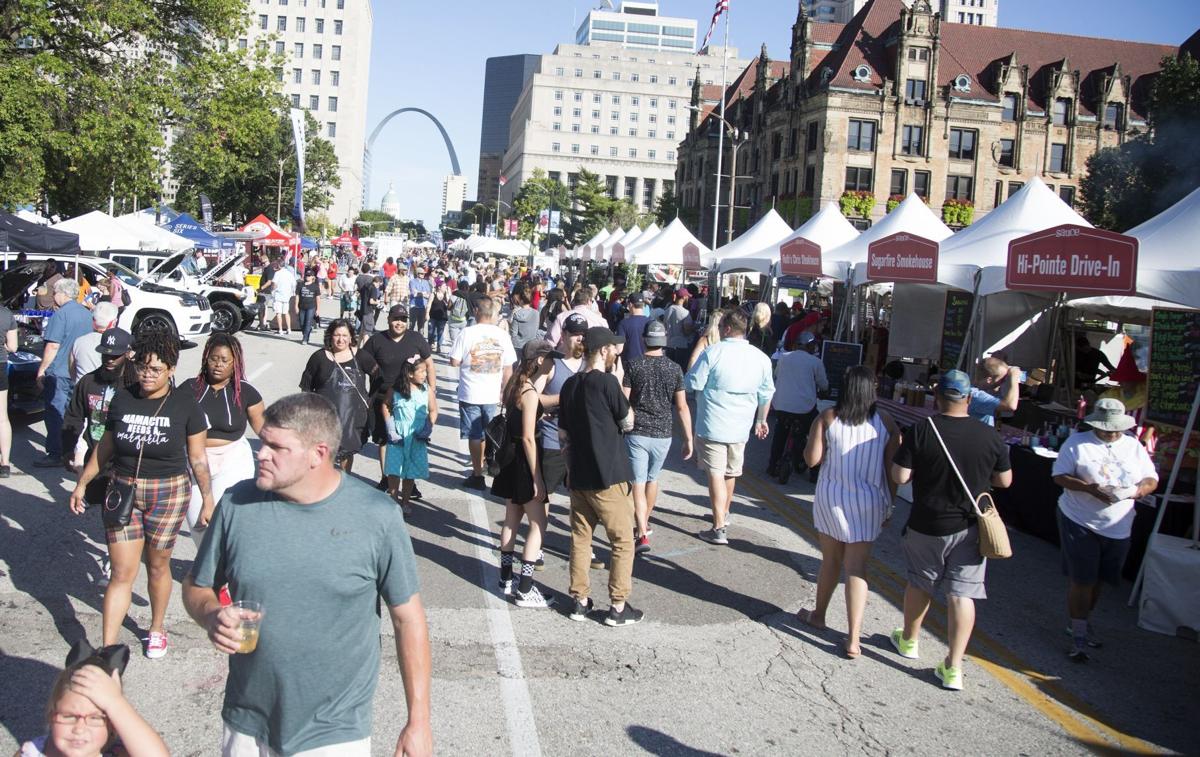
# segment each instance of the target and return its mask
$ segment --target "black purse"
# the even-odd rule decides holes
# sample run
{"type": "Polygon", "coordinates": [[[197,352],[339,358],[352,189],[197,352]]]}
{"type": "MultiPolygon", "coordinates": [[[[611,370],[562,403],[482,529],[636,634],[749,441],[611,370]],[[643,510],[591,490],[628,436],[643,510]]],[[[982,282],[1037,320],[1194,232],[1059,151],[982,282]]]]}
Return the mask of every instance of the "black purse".
{"type": "MultiPolygon", "coordinates": [[[[138,461],[132,482],[119,482],[114,474],[111,479],[103,503],[102,519],[105,526],[112,529],[123,528],[129,525],[134,507],[134,498],[137,481],[140,475],[140,467],[144,450],[144,444],[139,450],[138,461]]],[[[168,392],[155,412],[156,417],[161,410],[171,392],[168,392]]]]}

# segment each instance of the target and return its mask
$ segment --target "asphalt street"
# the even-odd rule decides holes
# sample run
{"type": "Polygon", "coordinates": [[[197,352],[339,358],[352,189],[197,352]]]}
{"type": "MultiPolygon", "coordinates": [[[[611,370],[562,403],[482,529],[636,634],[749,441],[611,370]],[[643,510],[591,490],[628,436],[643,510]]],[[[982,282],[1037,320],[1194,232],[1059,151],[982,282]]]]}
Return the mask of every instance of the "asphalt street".
{"type": "MultiPolygon", "coordinates": [[[[502,504],[461,487],[466,457],[458,439],[453,370],[439,360],[441,416],[431,446],[431,478],[409,521],[432,634],[434,747],[442,754],[920,754],[1198,753],[1200,645],[1137,629],[1135,611],[1125,606],[1129,585],[1104,596],[1094,622],[1105,643],[1085,666],[1068,662],[1064,583],[1056,547],[1014,531],[1015,558],[989,565],[988,600],[980,603],[962,692],[944,691],[932,674],[944,653],[944,613],[936,606],[921,639],[921,660],[907,660],[893,653],[886,635],[899,624],[904,570],[898,539],[907,511],[903,502],[875,548],[861,659],[847,661],[838,654],[846,623],[840,590],[829,610],[830,631],[814,632],[795,620],[796,609],[811,605],[819,557],[811,516],[811,485],[800,475],[784,488],[764,477],[766,444],[752,442],[733,510],[728,547],[709,545],[695,537],[707,524],[707,498],[699,473],[673,449],[653,523],[653,553],[636,561],[632,603],[647,613],[642,624],[619,629],[567,619],[567,498],[555,493],[544,569],[535,578],[560,600],[553,610],[519,609],[496,595],[497,543],[502,504]]],[[[0,490],[0,755],[42,732],[45,697],[73,639],[100,637],[99,557],[106,551],[98,512],[72,517],[66,504],[71,485],[64,471],[31,468],[44,440],[40,418],[15,421],[14,474],[0,490]]],[[[226,661],[187,617],[176,592],[168,611],[171,651],[162,661],[142,658],[137,634],[150,623],[143,577],[139,579],[125,639],[135,651],[125,679],[129,698],[181,756],[217,752],[226,661]]],[[[292,338],[243,333],[249,378],[269,402],[293,391],[311,350],[292,338]]],[[[375,698],[374,753],[391,754],[406,714],[390,628],[382,627],[384,666],[375,698]]],[[[183,577],[195,552],[190,539],[180,538],[172,560],[176,579],[183,577]]],[[[196,374],[200,348],[185,350],[176,380],[196,374]]],[[[606,572],[593,571],[592,597],[606,610],[606,572]]],[[[379,463],[359,456],[355,473],[375,481],[379,463]]]]}

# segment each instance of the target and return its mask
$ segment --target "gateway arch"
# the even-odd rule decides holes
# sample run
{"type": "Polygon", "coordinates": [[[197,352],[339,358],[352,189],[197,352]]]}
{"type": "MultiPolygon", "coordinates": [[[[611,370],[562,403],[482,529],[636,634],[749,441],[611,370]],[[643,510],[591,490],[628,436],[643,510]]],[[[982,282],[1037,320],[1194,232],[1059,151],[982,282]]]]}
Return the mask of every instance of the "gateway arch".
{"type": "Polygon", "coordinates": [[[460,163],[455,149],[448,133],[440,121],[430,112],[420,108],[406,107],[393,111],[383,118],[369,136],[366,146],[364,160],[364,173],[365,177],[363,193],[363,208],[369,208],[369,198],[372,167],[372,153],[375,142],[381,132],[391,119],[398,115],[409,112],[415,112],[428,118],[436,127],[444,140],[454,175],[461,175],[460,163]]]}

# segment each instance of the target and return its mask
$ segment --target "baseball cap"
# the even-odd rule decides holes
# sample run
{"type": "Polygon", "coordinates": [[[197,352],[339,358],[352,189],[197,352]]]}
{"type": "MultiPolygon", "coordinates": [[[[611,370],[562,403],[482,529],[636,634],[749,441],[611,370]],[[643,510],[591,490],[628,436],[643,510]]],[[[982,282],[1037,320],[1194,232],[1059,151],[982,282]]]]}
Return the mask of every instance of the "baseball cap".
{"type": "Polygon", "coordinates": [[[686,297],[690,298],[692,295],[690,291],[684,287],[680,287],[676,292],[676,296],[681,297],[686,297]]]}
{"type": "Polygon", "coordinates": [[[563,329],[570,334],[585,334],[588,330],[588,325],[586,319],[581,315],[577,313],[572,313],[565,318],[563,329]]]}
{"type": "Polygon", "coordinates": [[[623,345],[625,341],[624,337],[617,336],[610,330],[607,327],[599,326],[588,328],[585,337],[585,347],[588,352],[594,352],[611,345],[623,345]]]}
{"type": "Polygon", "coordinates": [[[666,346],[668,338],[667,330],[664,324],[656,320],[649,320],[643,330],[643,342],[646,347],[654,348],[666,346]]]}
{"type": "Polygon", "coordinates": [[[406,322],[409,318],[408,310],[403,304],[398,304],[391,307],[388,313],[388,322],[402,320],[406,322]]]}
{"type": "Polygon", "coordinates": [[[550,342],[543,340],[535,340],[525,344],[522,350],[522,358],[527,361],[535,359],[539,357],[550,357],[556,359],[561,359],[565,357],[564,354],[554,349],[550,342]]]}
{"type": "Polygon", "coordinates": [[[126,353],[129,349],[133,338],[130,333],[121,328],[113,327],[103,332],[101,339],[95,350],[102,355],[114,357],[126,353]]]}
{"type": "Polygon", "coordinates": [[[945,372],[940,376],[937,389],[939,394],[949,399],[956,400],[966,399],[969,395],[971,387],[970,377],[964,372],[959,370],[950,370],[945,372]]]}
{"type": "Polygon", "coordinates": [[[629,305],[637,307],[643,306],[645,302],[644,297],[640,291],[632,293],[628,296],[627,301],[629,305]]]}

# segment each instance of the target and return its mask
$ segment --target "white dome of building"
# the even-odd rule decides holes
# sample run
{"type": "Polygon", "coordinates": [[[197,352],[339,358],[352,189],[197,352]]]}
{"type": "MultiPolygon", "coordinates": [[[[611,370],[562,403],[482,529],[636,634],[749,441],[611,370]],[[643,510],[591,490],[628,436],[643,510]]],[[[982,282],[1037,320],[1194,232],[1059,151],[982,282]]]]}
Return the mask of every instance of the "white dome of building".
{"type": "Polygon", "coordinates": [[[380,206],[380,210],[395,218],[399,218],[400,214],[400,205],[397,193],[395,192],[393,184],[389,182],[389,188],[382,198],[380,206]]]}

